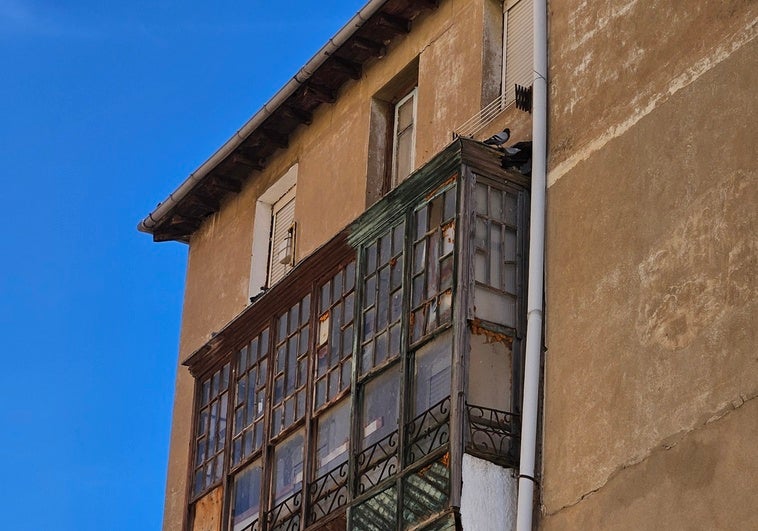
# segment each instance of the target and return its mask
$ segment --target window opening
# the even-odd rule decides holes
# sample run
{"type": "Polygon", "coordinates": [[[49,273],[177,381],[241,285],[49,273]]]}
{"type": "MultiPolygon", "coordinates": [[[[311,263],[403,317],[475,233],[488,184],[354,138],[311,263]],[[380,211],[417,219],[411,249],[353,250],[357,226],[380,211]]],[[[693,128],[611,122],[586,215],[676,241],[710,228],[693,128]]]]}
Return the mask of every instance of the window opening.
{"type": "Polygon", "coordinates": [[[360,433],[360,452],[357,459],[359,471],[359,493],[363,493],[394,474],[397,468],[399,398],[400,392],[399,363],[365,384],[362,402],[360,433]]]}
{"type": "Polygon", "coordinates": [[[506,102],[513,102],[515,98],[515,85],[531,86],[533,82],[533,66],[532,62],[533,52],[533,15],[532,0],[509,0],[504,3],[504,58],[505,63],[503,71],[504,94],[506,102]]]}
{"type": "Polygon", "coordinates": [[[350,386],[354,327],[353,328],[355,297],[355,262],[351,262],[320,288],[320,309],[318,327],[318,339],[315,381],[315,394],[314,409],[318,409],[341,393],[350,386]]]}
{"type": "Polygon", "coordinates": [[[450,396],[451,388],[452,330],[449,329],[432,341],[425,343],[414,355],[412,394],[410,400],[412,421],[407,425],[406,434],[408,463],[412,463],[446,444],[449,439],[450,396]]]}
{"type": "Polygon", "coordinates": [[[516,308],[518,268],[517,235],[518,197],[514,192],[500,189],[483,182],[477,182],[475,189],[475,213],[474,267],[475,287],[476,316],[485,320],[514,328],[516,324],[516,308]]]}
{"type": "Polygon", "coordinates": [[[308,360],[310,305],[310,295],[308,295],[277,319],[276,351],[276,364],[274,370],[274,382],[272,411],[273,437],[303,417],[305,412],[305,390],[308,360]]]}
{"type": "Polygon", "coordinates": [[[274,506],[271,511],[271,528],[276,529],[280,526],[287,529],[299,529],[299,511],[302,501],[303,460],[304,440],[302,431],[298,431],[276,447],[274,454],[273,485],[273,494],[274,506]]]}
{"type": "Polygon", "coordinates": [[[291,270],[294,266],[295,238],[295,223],[294,219],[295,207],[295,187],[293,187],[273,205],[272,210],[271,232],[269,258],[269,271],[268,286],[273,285],[291,270]]]}
{"type": "Polygon", "coordinates": [[[392,187],[396,186],[411,174],[414,168],[415,154],[416,123],[417,107],[417,87],[398,101],[394,107],[392,158],[392,187]]]}
{"type": "Polygon", "coordinates": [[[224,463],[229,379],[230,365],[227,363],[202,382],[200,388],[199,407],[196,420],[195,455],[193,482],[193,495],[197,496],[222,479],[224,468],[224,463]]]}
{"type": "Polygon", "coordinates": [[[262,483],[262,467],[260,461],[256,461],[243,469],[235,475],[233,482],[232,509],[231,511],[232,531],[245,531],[255,529],[254,525],[258,520],[260,509],[260,499],[262,483]]]}
{"type": "Polygon", "coordinates": [[[375,241],[364,248],[363,301],[361,312],[362,320],[360,374],[364,374],[371,369],[399,356],[400,350],[401,328],[400,323],[403,295],[402,290],[404,237],[405,225],[402,223],[389,230],[375,241]]]}
{"type": "Polygon", "coordinates": [[[454,281],[455,213],[456,205],[456,187],[451,187],[433,198],[414,213],[415,228],[412,260],[411,341],[416,342],[443,325],[450,323],[452,316],[452,288],[454,281]]]}
{"type": "MultiPolygon", "coordinates": [[[[275,182],[257,198],[253,226],[250,279],[248,297],[253,298],[258,295],[273,283],[270,278],[272,255],[271,251],[278,248],[272,246],[272,231],[275,212],[279,211],[286,203],[288,194],[290,199],[296,195],[296,188],[298,169],[298,164],[294,164],[275,182]]],[[[282,227],[293,227],[293,223],[282,223],[282,227]]],[[[295,243],[295,237],[292,241],[292,248],[294,253],[295,243]]],[[[295,208],[293,202],[290,208],[295,208]]]]}
{"type": "Polygon", "coordinates": [[[263,424],[266,400],[266,387],[269,347],[269,331],[267,327],[266,329],[238,352],[236,360],[236,387],[234,407],[232,454],[232,466],[236,466],[255,451],[262,447],[264,438],[264,428],[263,424]]]}
{"type": "Polygon", "coordinates": [[[309,524],[329,514],[335,510],[347,504],[348,494],[348,455],[350,428],[350,399],[345,399],[318,418],[314,470],[314,479],[309,488],[309,524]]]}
{"type": "MultiPolygon", "coordinates": [[[[450,474],[448,453],[437,460],[407,475],[403,480],[402,514],[404,529],[419,529],[413,526],[425,521],[444,510],[449,500],[450,482],[450,474]]],[[[424,529],[433,529],[437,526],[429,526],[424,529]]]]}

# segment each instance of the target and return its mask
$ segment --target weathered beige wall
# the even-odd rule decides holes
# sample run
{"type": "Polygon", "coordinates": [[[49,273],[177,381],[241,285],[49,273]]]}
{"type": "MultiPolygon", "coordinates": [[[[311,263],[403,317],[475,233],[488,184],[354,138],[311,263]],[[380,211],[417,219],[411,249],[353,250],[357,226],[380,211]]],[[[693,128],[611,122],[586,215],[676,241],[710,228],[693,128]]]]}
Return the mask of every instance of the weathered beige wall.
{"type": "Polygon", "coordinates": [[[625,132],[638,120],[674,93],[689,84],[755,35],[757,8],[753,0],[704,0],[693,2],[674,0],[616,0],[605,2],[589,2],[585,0],[549,1],[549,99],[550,111],[549,134],[551,182],[556,180],[611,139],[625,132]]]}
{"type": "MultiPolygon", "coordinates": [[[[365,66],[362,78],[343,87],[335,104],[321,106],[314,115],[313,123],[296,131],[289,139],[289,147],[271,158],[265,171],[252,177],[239,194],[227,200],[220,212],[209,218],[193,236],[190,246],[179,356],[180,363],[247,306],[255,200],[294,163],[299,163],[295,215],[298,226],[297,257],[302,258],[324,243],[365,209],[370,106],[370,99],[403,68],[419,57],[419,95],[416,166],[420,167],[452,140],[451,131],[479,109],[487,90],[483,89],[483,62],[492,53],[491,42],[486,44],[482,29],[492,12],[492,0],[445,0],[437,9],[415,21],[412,32],[392,45],[386,57],[365,66]]],[[[181,530],[185,519],[187,470],[189,454],[193,383],[185,368],[180,365],[177,380],[170,450],[164,530],[181,530]]]]}
{"type": "Polygon", "coordinates": [[[594,5],[579,1],[551,3],[550,167],[548,197],[547,252],[546,361],[541,528],[550,529],[672,529],[695,528],[746,529],[748,501],[758,489],[754,450],[758,380],[756,300],[758,172],[754,146],[758,133],[755,87],[758,83],[757,5],[754,1],[640,2],[626,0],[594,5]]]}
{"type": "Polygon", "coordinates": [[[758,529],[758,511],[756,507],[756,494],[758,490],[758,461],[756,457],[755,442],[758,438],[758,400],[754,399],[725,413],[723,417],[698,427],[675,444],[654,447],[647,459],[620,470],[610,478],[604,487],[581,502],[544,519],[542,528],[549,530],[659,531],[664,530],[747,530],[758,529]]]}

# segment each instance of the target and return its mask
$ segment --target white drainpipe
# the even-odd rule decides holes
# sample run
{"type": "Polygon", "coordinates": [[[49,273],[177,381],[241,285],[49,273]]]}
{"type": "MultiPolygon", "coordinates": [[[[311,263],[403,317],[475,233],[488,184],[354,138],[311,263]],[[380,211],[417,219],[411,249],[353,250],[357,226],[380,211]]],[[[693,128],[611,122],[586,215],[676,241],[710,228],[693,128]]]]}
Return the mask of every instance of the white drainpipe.
{"type": "Polygon", "coordinates": [[[533,19],[534,57],[532,136],[533,146],[528,285],[528,307],[523,398],[519,481],[516,531],[532,531],[532,525],[537,423],[539,397],[540,367],[542,344],[543,301],[544,278],[545,212],[547,141],[547,0],[533,0],[534,20],[533,19]]]}

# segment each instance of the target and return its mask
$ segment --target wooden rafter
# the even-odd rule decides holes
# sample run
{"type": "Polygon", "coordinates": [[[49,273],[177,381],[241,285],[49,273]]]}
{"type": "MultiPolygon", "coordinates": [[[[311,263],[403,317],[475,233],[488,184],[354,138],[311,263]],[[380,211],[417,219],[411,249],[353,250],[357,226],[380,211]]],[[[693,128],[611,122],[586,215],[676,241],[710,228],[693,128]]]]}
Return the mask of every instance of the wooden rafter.
{"type": "Polygon", "coordinates": [[[239,150],[232,155],[231,160],[232,163],[244,166],[250,169],[258,171],[262,171],[265,167],[265,159],[258,157],[249,156],[249,155],[241,150],[239,150]]]}
{"type": "Polygon", "coordinates": [[[382,12],[377,15],[377,24],[382,27],[386,28],[397,34],[406,34],[410,32],[411,28],[411,20],[398,16],[392,15],[382,12]]]}
{"type": "Polygon", "coordinates": [[[379,58],[386,55],[386,47],[383,43],[379,42],[363,37],[358,37],[356,36],[353,41],[354,45],[358,48],[368,51],[372,55],[379,58]]]}
{"type": "Polygon", "coordinates": [[[348,75],[352,79],[356,80],[361,78],[362,72],[362,68],[360,64],[339,56],[333,55],[331,58],[333,64],[336,69],[348,75]]]}
{"type": "Polygon", "coordinates": [[[306,82],[304,90],[304,94],[322,103],[334,103],[336,100],[336,93],[331,89],[324,87],[313,82],[306,82]]]}

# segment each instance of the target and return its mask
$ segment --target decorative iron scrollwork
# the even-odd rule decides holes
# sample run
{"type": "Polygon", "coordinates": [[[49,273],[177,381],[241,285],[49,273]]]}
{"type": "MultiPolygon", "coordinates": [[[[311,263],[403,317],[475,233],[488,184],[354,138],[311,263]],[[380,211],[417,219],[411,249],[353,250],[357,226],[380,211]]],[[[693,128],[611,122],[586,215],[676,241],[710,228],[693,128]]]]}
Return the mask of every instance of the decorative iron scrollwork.
{"type": "Polygon", "coordinates": [[[259,520],[255,520],[242,529],[241,531],[259,531],[260,527],[259,520]]]}
{"type": "Polygon", "coordinates": [[[362,494],[396,473],[398,464],[397,453],[399,438],[398,430],[395,430],[387,436],[381,439],[361,452],[357,456],[357,461],[359,477],[358,493],[362,494]]]}
{"type": "Polygon", "coordinates": [[[272,531],[298,531],[300,528],[300,509],[302,502],[302,492],[298,491],[278,504],[268,513],[269,521],[269,529],[272,531]]]}
{"type": "Polygon", "coordinates": [[[348,496],[347,481],[349,469],[347,461],[331,470],[315,480],[309,487],[309,502],[308,525],[328,515],[337,509],[346,505],[348,500],[348,496]]]}
{"type": "Polygon", "coordinates": [[[407,456],[410,464],[448,443],[449,439],[450,397],[448,396],[414,419],[406,427],[407,456]]]}
{"type": "Polygon", "coordinates": [[[517,466],[518,459],[520,416],[516,414],[480,406],[467,404],[467,409],[469,424],[469,435],[467,449],[472,454],[509,466],[517,466]]]}

